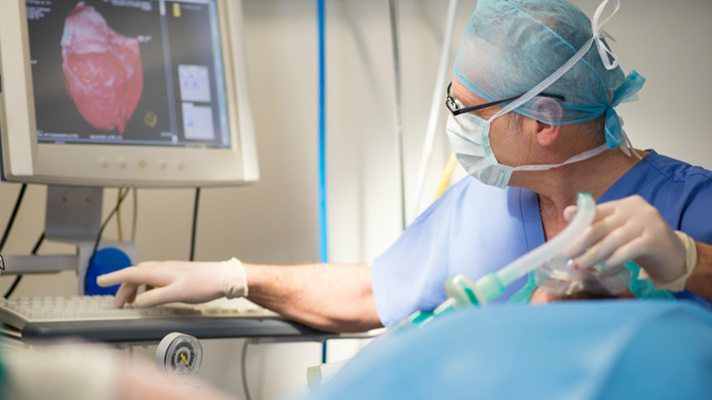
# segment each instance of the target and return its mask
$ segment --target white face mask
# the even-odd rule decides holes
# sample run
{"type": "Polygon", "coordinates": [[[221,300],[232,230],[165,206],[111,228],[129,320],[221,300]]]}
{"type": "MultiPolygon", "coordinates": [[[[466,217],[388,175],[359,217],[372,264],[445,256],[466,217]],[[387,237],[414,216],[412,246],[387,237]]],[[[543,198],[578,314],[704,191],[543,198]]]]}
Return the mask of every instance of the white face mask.
{"type": "Polygon", "coordinates": [[[491,121],[501,115],[495,115],[491,120],[486,120],[472,113],[467,113],[456,116],[449,114],[446,129],[447,135],[457,159],[467,172],[485,184],[503,188],[508,185],[513,171],[541,171],[559,167],[589,159],[608,149],[606,144],[576,155],[559,164],[539,165],[533,165],[514,167],[507,166],[500,164],[495,157],[490,145],[489,136],[491,121]]]}

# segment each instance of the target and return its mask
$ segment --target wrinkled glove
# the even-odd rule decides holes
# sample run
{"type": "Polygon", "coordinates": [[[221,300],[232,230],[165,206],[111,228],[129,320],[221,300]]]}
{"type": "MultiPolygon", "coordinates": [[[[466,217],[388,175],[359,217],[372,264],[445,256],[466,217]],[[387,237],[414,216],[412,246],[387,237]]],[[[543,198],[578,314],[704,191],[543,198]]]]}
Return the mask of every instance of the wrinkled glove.
{"type": "Polygon", "coordinates": [[[686,253],[685,272],[681,277],[669,282],[660,282],[650,277],[645,270],[641,270],[638,276],[638,279],[646,279],[651,280],[656,289],[663,290],[667,290],[675,292],[680,292],[685,290],[685,285],[687,280],[692,273],[697,263],[697,248],[694,240],[683,232],[679,231],[674,231],[684,244],[686,253]]]}
{"type": "MultiPolygon", "coordinates": [[[[565,251],[565,255],[571,257],[583,253],[575,261],[580,268],[587,268],[601,261],[610,267],[622,264],[629,260],[634,260],[647,274],[657,288],[675,291],[683,291],[686,280],[696,264],[696,247],[693,240],[683,233],[674,231],[662,217],[656,208],[639,196],[632,196],[620,200],[604,203],[597,206],[595,219],[585,232],[582,238],[565,251]]],[[[571,220],[576,210],[575,205],[565,208],[564,215],[567,220],[571,220]]]]}
{"type": "Polygon", "coordinates": [[[182,261],[146,262],[98,277],[97,284],[104,287],[122,284],[115,296],[114,305],[119,308],[123,307],[125,303],[133,303],[138,307],[149,307],[172,302],[199,303],[210,301],[224,296],[228,298],[247,296],[247,281],[244,267],[239,260],[234,258],[223,262],[188,262],[182,261]],[[137,290],[142,285],[153,288],[142,293],[137,296],[137,290]]]}

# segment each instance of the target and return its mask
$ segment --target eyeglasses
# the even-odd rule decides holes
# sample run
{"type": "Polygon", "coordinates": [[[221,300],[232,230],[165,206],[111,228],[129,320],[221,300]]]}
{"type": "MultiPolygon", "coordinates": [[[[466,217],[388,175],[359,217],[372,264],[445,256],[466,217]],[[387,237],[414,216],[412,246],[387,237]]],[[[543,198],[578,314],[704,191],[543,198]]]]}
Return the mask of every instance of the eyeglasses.
{"type": "MultiPolygon", "coordinates": [[[[451,91],[452,81],[447,88],[445,105],[454,116],[475,111],[507,102],[515,100],[525,95],[525,94],[520,95],[496,101],[473,106],[461,108],[458,102],[451,95],[451,91]]],[[[564,96],[542,93],[539,96],[547,97],[557,99],[561,101],[566,101],[564,96]]]]}

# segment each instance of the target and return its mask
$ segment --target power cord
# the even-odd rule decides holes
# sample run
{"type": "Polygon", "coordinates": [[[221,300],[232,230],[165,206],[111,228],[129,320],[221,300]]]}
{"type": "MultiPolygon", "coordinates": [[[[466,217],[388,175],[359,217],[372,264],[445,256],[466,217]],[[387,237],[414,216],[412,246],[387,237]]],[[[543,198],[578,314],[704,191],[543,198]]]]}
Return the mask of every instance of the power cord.
{"type": "Polygon", "coordinates": [[[192,225],[191,236],[190,250],[189,261],[195,261],[195,252],[197,224],[200,195],[201,190],[199,186],[196,189],[195,196],[192,225]]]}
{"type": "MultiPolygon", "coordinates": [[[[0,240],[0,253],[5,245],[18,213],[19,209],[21,205],[27,188],[27,184],[22,184],[20,189],[12,212],[6,225],[6,227],[2,237],[0,240]]],[[[17,275],[13,283],[6,293],[4,297],[7,298],[14,291],[16,287],[22,279],[22,275],[17,275]]],[[[4,268],[4,261],[3,266],[4,268]]]]}
{"type": "MultiPolygon", "coordinates": [[[[9,299],[9,298],[14,292],[16,288],[21,281],[23,277],[21,274],[16,276],[15,280],[6,292],[4,296],[5,299],[9,299]]],[[[45,232],[43,232],[34,246],[31,252],[31,255],[36,255],[45,239],[45,232]]]]}
{"type": "Polygon", "coordinates": [[[138,205],[137,188],[133,188],[133,206],[132,226],[131,237],[130,239],[131,243],[135,243],[136,235],[137,220],[138,210],[138,205]]]}
{"type": "Polygon", "coordinates": [[[127,189],[127,191],[123,193],[121,197],[118,198],[116,205],[106,218],[102,224],[96,238],[92,253],[88,263],[87,272],[84,277],[84,289],[86,293],[87,287],[87,277],[89,274],[89,270],[92,265],[98,249],[101,239],[104,230],[113,216],[116,214],[122,203],[127,196],[131,189],[127,189]]]}
{"type": "MultiPolygon", "coordinates": [[[[116,215],[117,217],[117,225],[116,223],[117,229],[118,239],[121,243],[124,240],[123,235],[122,220],[121,213],[121,209],[119,208],[116,215]]],[[[117,202],[121,197],[123,192],[123,188],[119,188],[117,194],[117,202]]],[[[126,189],[127,191],[130,189],[126,189]]]]}
{"type": "Polygon", "coordinates": [[[3,249],[13,225],[24,197],[27,188],[27,184],[22,184],[20,189],[12,212],[7,223],[4,233],[0,241],[0,252],[3,249]]]}
{"type": "Polygon", "coordinates": [[[246,370],[246,359],[247,349],[250,339],[245,339],[243,345],[242,349],[241,362],[241,372],[243,389],[245,396],[246,400],[251,400],[250,392],[248,388],[246,370]]]}

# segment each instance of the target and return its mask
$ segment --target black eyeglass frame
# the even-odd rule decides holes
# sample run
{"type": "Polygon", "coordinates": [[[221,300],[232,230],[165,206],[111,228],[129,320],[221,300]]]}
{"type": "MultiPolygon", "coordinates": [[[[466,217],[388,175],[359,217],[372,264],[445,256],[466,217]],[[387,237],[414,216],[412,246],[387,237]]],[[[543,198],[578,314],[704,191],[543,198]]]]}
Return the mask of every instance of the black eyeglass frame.
{"type": "MultiPolygon", "coordinates": [[[[515,100],[525,95],[527,93],[516,96],[483,104],[460,108],[457,105],[456,100],[450,95],[452,83],[450,81],[446,90],[446,99],[445,104],[448,109],[454,116],[479,110],[511,101],[515,100]]],[[[544,93],[540,93],[539,96],[553,98],[561,101],[565,101],[565,97],[560,95],[556,95],[544,93]]]]}

